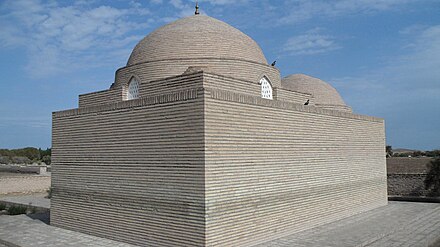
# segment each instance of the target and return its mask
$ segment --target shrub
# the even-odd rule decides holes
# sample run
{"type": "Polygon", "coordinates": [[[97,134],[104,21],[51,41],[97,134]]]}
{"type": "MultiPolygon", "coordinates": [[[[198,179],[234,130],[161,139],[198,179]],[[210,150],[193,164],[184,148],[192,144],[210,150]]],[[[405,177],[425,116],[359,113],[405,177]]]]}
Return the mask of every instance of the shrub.
{"type": "Polygon", "coordinates": [[[7,156],[2,156],[0,153],[0,164],[9,164],[11,161],[9,157],[7,156]]]}
{"type": "Polygon", "coordinates": [[[47,155],[43,157],[42,160],[46,165],[50,165],[51,163],[51,156],[49,155],[47,155]]]}
{"type": "Polygon", "coordinates": [[[393,155],[392,146],[386,146],[386,155],[387,159],[388,157],[392,157],[393,155]]]}
{"type": "Polygon", "coordinates": [[[28,158],[23,156],[15,156],[12,158],[12,162],[16,164],[30,164],[31,162],[32,161],[28,158]]]}
{"type": "Polygon", "coordinates": [[[28,207],[19,205],[17,206],[13,205],[8,208],[8,213],[9,215],[13,215],[26,214],[27,210],[27,208],[28,207]]]}
{"type": "Polygon", "coordinates": [[[0,204],[0,211],[2,211],[6,209],[6,205],[4,204],[0,204]]]}
{"type": "Polygon", "coordinates": [[[431,190],[431,196],[440,196],[440,158],[437,158],[429,163],[428,166],[428,172],[424,181],[426,190],[431,190]]]}
{"type": "Polygon", "coordinates": [[[48,199],[51,199],[53,190],[51,187],[47,190],[48,195],[47,196],[48,199]]]}

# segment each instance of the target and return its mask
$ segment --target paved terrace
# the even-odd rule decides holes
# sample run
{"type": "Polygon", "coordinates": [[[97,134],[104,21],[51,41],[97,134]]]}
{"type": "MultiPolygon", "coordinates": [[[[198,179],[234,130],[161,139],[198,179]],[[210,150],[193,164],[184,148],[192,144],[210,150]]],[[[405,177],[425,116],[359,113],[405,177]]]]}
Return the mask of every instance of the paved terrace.
{"type": "Polygon", "coordinates": [[[383,247],[406,246],[411,247],[440,246],[440,204],[432,203],[400,202],[389,201],[389,205],[376,209],[328,224],[305,231],[287,236],[258,246],[273,247],[307,247],[316,246],[339,247],[366,246],[383,247]]]}
{"type": "Polygon", "coordinates": [[[131,245],[85,234],[55,227],[48,225],[39,220],[41,218],[45,218],[38,215],[30,217],[26,215],[10,216],[3,215],[5,216],[0,216],[0,247],[4,246],[13,247],[67,247],[65,246],[80,247],[90,246],[97,247],[130,247],[131,245]]]}
{"type": "MultiPolygon", "coordinates": [[[[335,246],[339,247],[358,246],[409,246],[413,247],[422,246],[440,246],[440,204],[433,203],[389,202],[388,206],[383,207],[322,226],[288,236],[259,245],[257,247],[276,247],[280,246],[293,247],[335,246]]],[[[0,247],[7,246],[17,247],[54,246],[132,246],[126,244],[54,227],[47,225],[38,219],[39,217],[22,215],[18,216],[5,216],[0,216],[0,247]]]]}

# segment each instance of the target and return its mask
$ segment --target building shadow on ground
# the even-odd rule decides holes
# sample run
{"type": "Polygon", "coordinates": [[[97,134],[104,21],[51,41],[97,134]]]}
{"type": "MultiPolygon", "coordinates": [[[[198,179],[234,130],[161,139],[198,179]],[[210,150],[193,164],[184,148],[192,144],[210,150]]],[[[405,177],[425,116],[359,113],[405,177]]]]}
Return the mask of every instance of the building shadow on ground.
{"type": "Polygon", "coordinates": [[[50,212],[48,211],[44,212],[42,212],[31,214],[27,214],[28,217],[34,220],[38,220],[46,224],[50,225],[50,212]]]}

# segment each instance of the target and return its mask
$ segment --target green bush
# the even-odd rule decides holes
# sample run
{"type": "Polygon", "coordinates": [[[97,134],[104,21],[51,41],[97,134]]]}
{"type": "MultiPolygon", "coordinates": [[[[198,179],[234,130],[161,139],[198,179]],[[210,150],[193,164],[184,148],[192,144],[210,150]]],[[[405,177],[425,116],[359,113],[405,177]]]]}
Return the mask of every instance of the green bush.
{"type": "Polygon", "coordinates": [[[27,207],[26,206],[22,206],[18,205],[19,206],[12,205],[12,206],[8,208],[8,213],[9,215],[13,215],[26,214],[27,211],[27,207]]]}
{"type": "Polygon", "coordinates": [[[6,205],[4,204],[0,204],[0,211],[2,211],[6,209],[6,205]]]}
{"type": "Polygon", "coordinates": [[[0,149],[0,164],[8,164],[12,163],[25,164],[36,162],[43,161],[47,164],[50,160],[51,150],[50,148],[44,150],[31,147],[16,149],[0,149]]]}

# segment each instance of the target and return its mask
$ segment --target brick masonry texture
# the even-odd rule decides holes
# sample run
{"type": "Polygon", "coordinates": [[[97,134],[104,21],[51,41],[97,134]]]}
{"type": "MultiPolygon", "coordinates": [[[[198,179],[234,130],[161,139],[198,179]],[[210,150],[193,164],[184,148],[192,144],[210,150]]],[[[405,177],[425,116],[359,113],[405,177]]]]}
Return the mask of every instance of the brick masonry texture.
{"type": "Polygon", "coordinates": [[[348,114],[344,117],[335,116],[329,111],[324,114],[288,109],[288,107],[270,107],[277,102],[254,97],[240,97],[236,94],[222,91],[222,95],[214,89],[207,89],[209,95],[205,103],[205,189],[207,246],[246,246],[325,223],[387,204],[383,121],[378,119],[374,121],[354,118],[348,114]]]}
{"type": "MultiPolygon", "coordinates": [[[[392,247],[396,246],[417,247],[439,246],[440,240],[440,204],[433,203],[395,202],[390,201],[387,206],[381,207],[308,230],[290,234],[284,237],[257,245],[263,247],[314,247],[318,246],[335,247],[351,247],[355,246],[382,247],[392,247]]],[[[47,225],[36,219],[36,215],[32,215],[32,219],[27,216],[10,216],[2,215],[0,219],[0,243],[6,243],[8,247],[14,246],[27,247],[57,246],[62,247],[68,246],[79,247],[91,246],[95,247],[102,246],[109,247],[124,246],[128,247],[129,245],[51,226],[47,225]]],[[[39,215],[38,219],[44,219],[44,215],[39,215]]]]}
{"type": "Polygon", "coordinates": [[[196,15],[183,18],[162,27],[152,32],[139,42],[134,49],[128,61],[127,66],[145,62],[168,59],[220,57],[223,58],[231,58],[250,61],[263,64],[267,64],[266,59],[261,49],[255,41],[251,38],[237,29],[223,22],[208,16],[200,15],[196,15]]]}
{"type": "Polygon", "coordinates": [[[259,46],[249,37],[223,22],[204,16],[195,16],[182,19],[158,29],[146,37],[135,47],[126,66],[116,71],[114,85],[108,90],[79,96],[79,108],[53,113],[52,178],[53,191],[51,221],[56,226],[143,246],[250,246],[343,218],[387,204],[384,120],[379,118],[353,114],[333,88],[320,80],[321,94],[283,87],[279,70],[268,64],[259,46]],[[140,83],[138,99],[126,101],[127,87],[133,77],[140,83]],[[260,80],[263,76],[267,78],[273,89],[273,100],[262,99],[260,80]],[[328,101],[318,97],[329,97],[328,101]]]}
{"type": "Polygon", "coordinates": [[[204,178],[203,103],[200,98],[193,97],[191,90],[184,93],[128,101],[132,106],[116,104],[108,108],[95,107],[89,111],[83,110],[54,113],[53,122],[53,168],[51,221],[53,225],[112,239],[117,239],[135,244],[154,246],[179,245],[204,245],[204,178]]]}
{"type": "Polygon", "coordinates": [[[314,104],[319,107],[332,110],[332,109],[337,110],[351,112],[351,108],[347,106],[335,88],[334,88],[329,84],[317,78],[302,74],[295,74],[286,77],[282,79],[282,83],[283,88],[290,89],[298,92],[310,94],[314,97],[314,104]]]}
{"type": "Polygon", "coordinates": [[[122,95],[122,88],[118,88],[118,89],[114,88],[116,89],[112,89],[80,95],[79,96],[79,108],[82,108],[90,106],[95,106],[121,101],[122,95]]]}
{"type": "Polygon", "coordinates": [[[141,83],[140,93],[150,94],[150,91],[155,89],[149,82],[169,77],[183,74],[189,66],[199,66],[208,67],[211,72],[222,75],[249,81],[256,82],[264,75],[269,78],[273,86],[280,87],[281,83],[280,73],[276,68],[268,65],[263,53],[256,42],[240,31],[223,22],[207,16],[191,16],[177,21],[158,29],[147,36],[134,48],[126,67],[120,69],[116,72],[115,85],[111,89],[79,96],[79,108],[115,102],[124,100],[125,90],[131,78],[135,76],[141,83]]]}
{"type": "Polygon", "coordinates": [[[79,95],[79,108],[111,103],[125,100],[124,93],[131,78],[136,77],[140,83],[140,97],[149,95],[155,91],[168,89],[165,85],[157,87],[154,82],[162,81],[162,79],[181,75],[187,70],[189,66],[200,67],[208,67],[211,72],[226,77],[234,78],[243,81],[254,83],[259,81],[263,75],[267,76],[274,87],[280,87],[280,76],[279,72],[276,68],[262,64],[240,60],[211,58],[203,58],[199,59],[190,59],[168,60],[148,62],[122,68],[116,72],[115,83],[114,87],[108,90],[87,94],[79,95]]]}
{"type": "Polygon", "coordinates": [[[261,99],[258,84],[201,71],[150,82],[151,92],[138,99],[86,107],[53,113],[53,159],[52,184],[53,190],[51,220],[53,225],[94,235],[145,246],[247,246],[260,243],[387,204],[385,157],[384,123],[382,119],[338,111],[328,110],[287,101],[261,99]]]}

